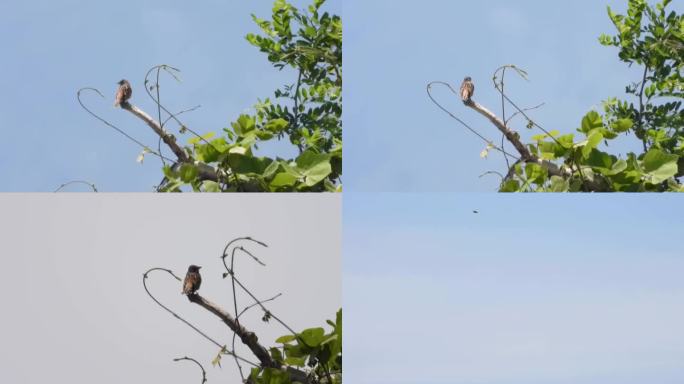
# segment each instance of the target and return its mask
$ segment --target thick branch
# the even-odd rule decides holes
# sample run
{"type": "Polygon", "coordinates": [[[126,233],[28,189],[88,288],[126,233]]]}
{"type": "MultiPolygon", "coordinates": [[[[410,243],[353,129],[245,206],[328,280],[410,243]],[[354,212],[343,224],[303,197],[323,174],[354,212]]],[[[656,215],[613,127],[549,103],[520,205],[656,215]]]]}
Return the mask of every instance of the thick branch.
{"type": "Polygon", "coordinates": [[[468,104],[467,102],[466,105],[472,108],[487,118],[503,133],[506,138],[516,149],[521,156],[526,161],[532,160],[534,156],[529,151],[525,145],[521,141],[518,133],[510,129],[493,113],[481,105],[471,100],[468,104]]]}
{"type": "MultiPolygon", "coordinates": [[[[145,122],[165,143],[177,157],[180,163],[194,163],[194,160],[177,144],[174,136],[164,131],[159,123],[145,112],[139,108],[127,102],[122,102],[120,105],[122,109],[126,110],[145,122]]],[[[211,167],[205,164],[198,164],[199,179],[206,180],[218,181],[218,177],[216,171],[211,167]]]]}
{"type": "Polygon", "coordinates": [[[218,317],[232,330],[237,334],[245,345],[248,346],[264,367],[272,367],[276,368],[280,366],[274,361],[272,359],[267,349],[258,343],[258,339],[256,335],[239,324],[235,320],[230,314],[215,304],[205,299],[197,294],[187,296],[190,301],[199,305],[206,309],[218,317]]]}
{"type": "MultiPolygon", "coordinates": [[[[471,100],[464,103],[488,119],[499,131],[503,133],[506,138],[516,149],[521,156],[521,160],[527,163],[535,163],[547,169],[549,174],[566,178],[571,177],[573,173],[572,169],[566,166],[560,166],[550,161],[542,159],[532,154],[520,139],[520,135],[506,126],[503,121],[490,111],[483,106],[471,100]]],[[[592,191],[599,191],[603,190],[601,184],[595,180],[585,180],[586,186],[592,191]]]]}
{"type": "MultiPolygon", "coordinates": [[[[233,331],[239,336],[241,340],[252,352],[259,360],[263,368],[271,368],[282,369],[281,365],[272,359],[267,349],[259,343],[256,334],[248,330],[237,322],[229,313],[218,306],[195,293],[195,294],[188,295],[188,299],[192,302],[201,306],[218,317],[233,331]]],[[[298,381],[304,383],[310,383],[306,373],[302,371],[288,367],[287,370],[291,377],[292,381],[298,381]]]]}
{"type": "Polygon", "coordinates": [[[175,154],[180,162],[188,162],[190,159],[186,152],[176,143],[174,136],[165,132],[158,122],[142,110],[135,106],[127,102],[121,102],[121,108],[128,111],[145,122],[156,134],[162,138],[162,139],[175,154]]]}

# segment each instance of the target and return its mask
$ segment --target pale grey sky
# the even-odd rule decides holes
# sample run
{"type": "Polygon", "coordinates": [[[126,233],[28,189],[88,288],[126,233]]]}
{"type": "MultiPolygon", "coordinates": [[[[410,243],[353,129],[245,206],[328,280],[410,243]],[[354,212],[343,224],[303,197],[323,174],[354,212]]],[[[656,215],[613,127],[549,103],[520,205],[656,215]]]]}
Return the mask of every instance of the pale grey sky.
{"type": "MultiPolygon", "coordinates": [[[[92,194],[1,194],[0,199],[0,253],[3,257],[3,309],[0,323],[0,383],[140,383],[144,382],[187,383],[200,380],[200,369],[187,362],[174,363],[171,359],[187,355],[198,359],[206,368],[210,382],[239,382],[239,375],[232,359],[224,357],[222,369],[209,364],[219,349],[157,306],[147,295],[141,285],[144,271],[152,267],[166,267],[183,277],[189,264],[201,264],[203,280],[200,294],[227,309],[233,308],[229,280],[222,280],[223,267],[220,256],[227,241],[235,237],[248,235],[268,243],[269,249],[244,244],[268,265],[261,267],[247,258],[239,258],[235,268],[239,278],[259,297],[266,298],[279,293],[284,294],[268,307],[296,330],[319,326],[329,329],[324,320],[333,318],[341,303],[341,195],[328,194],[284,195],[212,195],[92,194]]],[[[157,297],[220,342],[229,343],[231,334],[218,319],[182,296],[180,283],[161,271],[150,275],[148,286],[157,297]]],[[[262,323],[260,310],[252,310],[251,315],[244,318],[243,324],[257,333],[261,342],[267,346],[287,331],[274,321],[262,323]]],[[[257,360],[242,347],[239,352],[252,361],[257,360]]],[[[250,303],[244,295],[241,304],[250,303]]]]}

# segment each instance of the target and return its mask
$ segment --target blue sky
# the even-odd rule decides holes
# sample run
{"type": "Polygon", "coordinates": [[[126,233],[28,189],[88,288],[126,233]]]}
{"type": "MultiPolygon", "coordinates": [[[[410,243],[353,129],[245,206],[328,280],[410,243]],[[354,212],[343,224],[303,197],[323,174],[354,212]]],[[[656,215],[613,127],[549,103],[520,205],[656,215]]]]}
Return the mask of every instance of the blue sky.
{"type": "MultiPolygon", "coordinates": [[[[277,87],[294,82],[292,73],[274,70],[263,54],[246,42],[244,34],[259,31],[249,15],[254,13],[263,18],[270,18],[273,1],[204,1],[200,4],[183,1],[139,1],[93,2],[78,0],[49,1],[45,0],[20,1],[12,0],[0,3],[0,43],[3,47],[0,87],[8,91],[0,93],[0,130],[4,147],[0,154],[0,191],[52,191],[65,181],[83,179],[95,183],[101,191],[150,191],[161,179],[161,163],[149,155],[142,166],[135,161],[141,149],[117,133],[94,119],[81,109],[75,98],[78,88],[89,86],[100,89],[108,99],[93,95],[83,98],[91,108],[144,143],[156,147],[156,136],[136,118],[111,106],[119,79],[128,78],[134,87],[133,103],[151,113],[154,105],[144,92],[142,84],[146,71],[156,64],[167,64],[180,68],[183,82],[178,84],[167,76],[162,78],[162,99],[174,112],[200,104],[200,109],[183,117],[187,125],[200,132],[219,131],[256,103],[258,98],[270,97],[277,87]]],[[[289,144],[265,146],[262,152],[286,157],[292,154],[289,144]]],[[[335,14],[341,14],[341,0],[328,0],[325,9],[335,14]]],[[[308,5],[310,1],[294,0],[296,6],[308,5]]],[[[68,190],[88,190],[81,186],[72,186],[68,190]]]]}
{"type": "MultiPolygon", "coordinates": [[[[466,75],[471,75],[476,86],[475,100],[500,115],[500,98],[491,83],[493,71],[503,64],[514,64],[528,71],[530,81],[526,82],[507,74],[506,90],[522,108],[545,102],[545,106],[530,115],[548,130],[556,129],[569,133],[579,126],[583,115],[609,97],[624,95],[624,87],[640,77],[618,60],[616,48],[602,47],[597,40],[601,33],[613,34],[615,29],[607,17],[606,5],[624,14],[627,0],[575,1],[496,0],[478,1],[427,0],[408,5],[389,0],[344,0],[345,36],[345,190],[350,191],[394,191],[409,192],[432,191],[495,191],[500,180],[494,176],[479,178],[485,171],[494,170],[505,173],[505,163],[502,157],[492,152],[488,159],[482,160],[479,155],[485,144],[429,101],[425,88],[429,81],[442,80],[458,86],[466,75]]],[[[494,127],[442,88],[436,88],[434,95],[467,123],[488,137],[499,140],[500,136],[494,127]]],[[[634,147],[634,142],[624,137],[616,148],[619,152],[634,147]]],[[[522,130],[523,138],[539,133],[527,131],[521,119],[513,127],[522,130]]],[[[684,11],[681,1],[669,8],[684,11]]]]}
{"type": "Polygon", "coordinates": [[[677,195],[566,196],[538,195],[344,193],[343,303],[345,310],[345,380],[361,384],[369,383],[594,384],[681,383],[684,379],[684,334],[680,331],[684,320],[684,260],[682,256],[680,219],[684,213],[677,195]]]}

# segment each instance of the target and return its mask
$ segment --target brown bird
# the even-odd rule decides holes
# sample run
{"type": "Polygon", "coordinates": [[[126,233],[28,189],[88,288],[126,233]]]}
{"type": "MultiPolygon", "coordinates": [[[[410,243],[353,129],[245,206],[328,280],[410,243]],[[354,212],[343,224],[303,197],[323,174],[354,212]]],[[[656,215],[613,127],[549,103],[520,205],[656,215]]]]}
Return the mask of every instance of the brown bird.
{"type": "Polygon", "coordinates": [[[202,281],[201,276],[199,273],[200,266],[190,265],[183,283],[183,287],[182,294],[190,295],[195,293],[200,287],[202,281]]]}
{"type": "Polygon", "coordinates": [[[475,90],[474,84],[473,84],[470,76],[464,78],[463,82],[460,88],[460,94],[464,104],[469,104],[474,93],[474,88],[475,90]]]}
{"type": "Polygon", "coordinates": [[[115,101],[114,105],[115,107],[127,101],[132,95],[132,89],[130,84],[127,80],[123,79],[118,82],[119,86],[115,97],[115,101]]]}

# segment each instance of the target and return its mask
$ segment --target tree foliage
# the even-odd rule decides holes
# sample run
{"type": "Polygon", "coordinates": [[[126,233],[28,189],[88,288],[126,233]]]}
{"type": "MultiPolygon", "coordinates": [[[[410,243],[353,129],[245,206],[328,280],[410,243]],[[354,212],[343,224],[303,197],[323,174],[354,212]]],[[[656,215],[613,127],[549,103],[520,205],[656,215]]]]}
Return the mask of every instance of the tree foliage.
{"type": "Polygon", "coordinates": [[[299,10],[284,0],[275,0],[270,21],[251,15],[261,30],[261,34],[248,34],[245,39],[264,53],[275,68],[281,70],[288,68],[296,72],[294,82],[276,90],[273,97],[258,101],[254,106],[255,113],[241,115],[218,135],[213,133],[190,139],[185,149],[196,162],[164,167],[164,174],[167,180],[162,191],[179,191],[183,185],[189,185],[196,191],[340,191],[342,170],[342,30],[341,17],[320,11],[325,0],[316,0],[305,10],[299,10]],[[259,144],[271,140],[286,140],[297,148],[297,155],[294,159],[271,158],[253,154],[259,144]],[[201,176],[201,169],[208,166],[217,170],[218,180],[207,180],[201,176]]]}
{"type": "Polygon", "coordinates": [[[643,77],[625,88],[629,99],[610,98],[604,102],[604,115],[592,110],[582,118],[578,129],[579,141],[574,133],[562,135],[557,131],[551,131],[534,137],[529,147],[531,152],[543,159],[563,164],[573,171],[570,177],[551,176],[545,167],[531,163],[514,165],[511,177],[502,182],[501,191],[683,191],[679,178],[684,174],[684,112],[682,105],[684,86],[682,75],[684,52],[684,17],[666,9],[671,0],[665,0],[653,7],[644,0],[628,0],[627,15],[617,14],[608,6],[608,15],[618,31],[616,36],[603,35],[598,39],[602,45],[618,47],[620,60],[631,66],[643,68],[643,77]],[[612,141],[624,135],[638,138],[642,142],[643,153],[630,152],[620,156],[609,153],[598,146],[603,142],[606,149],[612,141]]]}
{"type": "MultiPolygon", "coordinates": [[[[295,335],[285,335],[275,341],[283,346],[279,348],[274,347],[270,348],[270,353],[274,361],[285,366],[289,366],[307,370],[312,383],[325,384],[342,384],[342,309],[337,312],[335,322],[328,320],[327,323],[332,327],[332,331],[328,333],[321,327],[307,329],[295,335]]],[[[253,368],[248,381],[258,384],[288,384],[293,383],[285,370],[272,368],[253,368]]]]}
{"type": "Polygon", "coordinates": [[[548,130],[530,116],[530,111],[540,107],[520,108],[503,89],[507,69],[526,79],[527,73],[514,65],[505,65],[497,69],[492,78],[494,86],[501,96],[502,119],[474,100],[464,100],[464,105],[480,113],[502,133],[501,146],[478,132],[452,113],[431,95],[432,85],[440,84],[449,88],[456,96],[461,97],[457,90],[446,82],[435,81],[428,84],[427,93],[432,102],[478,137],[485,141],[487,146],[481,155],[485,158],[491,149],[503,153],[509,170],[505,175],[492,171],[486,174],[499,174],[502,180],[498,189],[502,192],[573,192],[582,191],[601,192],[628,191],[633,192],[656,191],[684,191],[680,179],[684,174],[684,110],[682,104],[684,85],[682,74],[684,59],[684,17],[666,9],[672,0],[665,0],[653,6],[643,0],[628,0],[627,15],[618,14],[608,7],[608,15],[617,30],[616,36],[602,35],[598,39],[602,45],[617,47],[619,59],[629,66],[641,68],[639,79],[626,87],[627,100],[611,97],[604,101],[602,111],[590,110],[580,120],[575,133],[563,134],[557,129],[548,130]],[[520,135],[509,123],[516,115],[524,118],[526,128],[541,131],[528,143],[523,143],[520,135]],[[611,146],[621,137],[641,145],[639,150],[610,153],[611,146]],[[506,119],[506,105],[512,106],[515,112],[506,119]],[[507,141],[517,154],[504,146],[507,141]]]}

